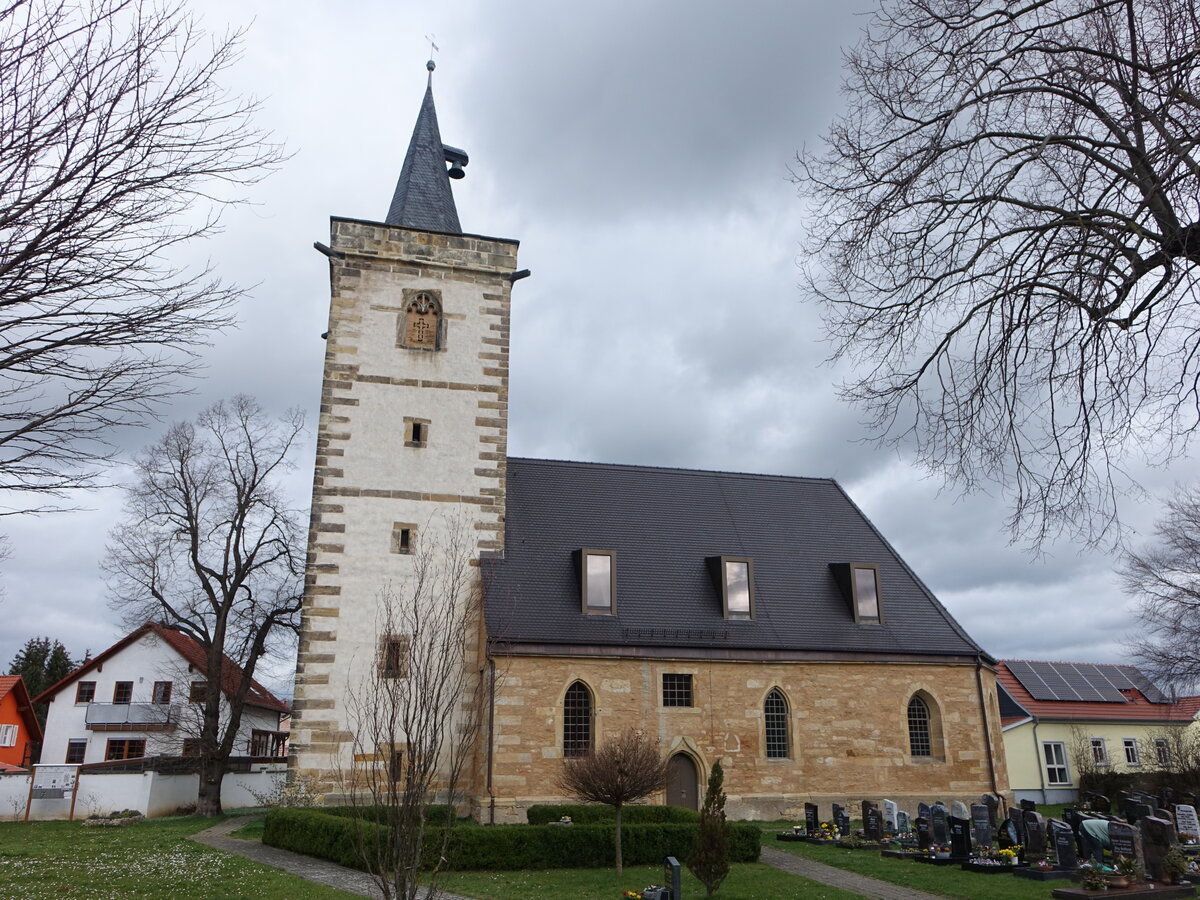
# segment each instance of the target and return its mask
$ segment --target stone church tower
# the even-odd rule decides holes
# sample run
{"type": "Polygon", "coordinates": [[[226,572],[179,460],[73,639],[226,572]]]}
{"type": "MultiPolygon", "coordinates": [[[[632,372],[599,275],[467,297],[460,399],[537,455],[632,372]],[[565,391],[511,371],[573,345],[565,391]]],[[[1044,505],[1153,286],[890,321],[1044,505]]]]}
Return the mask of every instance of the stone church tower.
{"type": "Polygon", "coordinates": [[[449,180],[462,177],[467,154],[442,144],[433,99],[431,77],[384,223],[332,217],[330,246],[315,245],[330,259],[331,300],[320,410],[303,616],[297,668],[291,748],[293,770],[316,777],[324,792],[333,792],[338,758],[345,762],[351,749],[346,697],[378,661],[377,609],[381,592],[411,575],[417,554],[449,523],[467,521],[475,542],[474,557],[504,547],[510,290],[516,278],[517,241],[462,233],[449,180]]]}

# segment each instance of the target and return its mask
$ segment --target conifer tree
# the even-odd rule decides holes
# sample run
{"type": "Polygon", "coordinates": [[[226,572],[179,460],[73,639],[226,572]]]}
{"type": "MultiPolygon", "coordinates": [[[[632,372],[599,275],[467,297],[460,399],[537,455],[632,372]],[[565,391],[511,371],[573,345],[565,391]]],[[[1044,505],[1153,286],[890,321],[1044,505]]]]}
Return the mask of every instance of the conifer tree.
{"type": "MultiPolygon", "coordinates": [[[[35,637],[29,639],[13,658],[8,671],[9,675],[21,676],[30,697],[35,697],[70,673],[77,666],[62,643],[49,637],[35,637]]],[[[35,704],[35,711],[40,725],[44,726],[49,704],[35,704]]]]}
{"type": "Polygon", "coordinates": [[[730,872],[729,831],[725,813],[726,796],[723,790],[723,771],[719,760],[713,763],[708,782],[705,800],[701,813],[700,825],[693,851],[687,862],[688,869],[706,888],[706,896],[711,897],[730,872]]]}

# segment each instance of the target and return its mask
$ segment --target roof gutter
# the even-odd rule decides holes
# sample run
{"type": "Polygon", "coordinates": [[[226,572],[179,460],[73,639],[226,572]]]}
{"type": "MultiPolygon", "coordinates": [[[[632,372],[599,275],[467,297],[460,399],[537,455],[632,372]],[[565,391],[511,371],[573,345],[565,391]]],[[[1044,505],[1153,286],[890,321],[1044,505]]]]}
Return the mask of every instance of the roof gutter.
{"type": "Polygon", "coordinates": [[[1002,731],[1007,731],[1035,721],[1032,716],[1027,716],[1026,718],[1010,723],[1007,725],[1002,725],[1002,731]]]}

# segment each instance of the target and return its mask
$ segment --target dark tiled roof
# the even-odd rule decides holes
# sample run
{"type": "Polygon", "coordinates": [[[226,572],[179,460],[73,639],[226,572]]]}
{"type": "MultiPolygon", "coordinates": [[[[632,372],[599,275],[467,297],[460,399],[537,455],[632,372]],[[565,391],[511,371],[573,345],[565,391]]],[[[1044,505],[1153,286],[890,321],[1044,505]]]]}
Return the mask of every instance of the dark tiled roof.
{"type": "Polygon", "coordinates": [[[431,84],[427,88],[386,219],[386,224],[437,232],[462,233],[445,163],[445,151],[440,137],[431,84]]]}
{"type": "Polygon", "coordinates": [[[509,642],[709,648],[847,653],[974,655],[982,651],[916,577],[835,481],[830,480],[509,458],[504,558],[485,561],[488,628],[494,638],[509,642]],[[617,616],[582,615],[574,551],[585,547],[617,552],[617,616]],[[752,621],[727,621],[705,563],[707,556],[752,557],[754,566],[756,618],[752,621]],[[829,565],[849,562],[878,564],[885,620],[883,625],[857,625],[829,565]]]}

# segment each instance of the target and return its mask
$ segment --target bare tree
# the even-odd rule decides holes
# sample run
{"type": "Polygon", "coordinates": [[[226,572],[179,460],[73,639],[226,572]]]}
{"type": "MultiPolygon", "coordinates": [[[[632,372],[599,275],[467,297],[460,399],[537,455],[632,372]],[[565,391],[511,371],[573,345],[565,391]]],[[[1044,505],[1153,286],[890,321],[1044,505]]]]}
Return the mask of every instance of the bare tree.
{"type": "Polygon", "coordinates": [[[1120,492],[1136,488],[1124,468],[1132,459],[1161,464],[1182,453],[1200,421],[1200,293],[1200,90],[1200,14],[1192,0],[883,0],[863,40],[847,57],[847,112],[832,125],[823,151],[802,154],[797,176],[802,196],[811,203],[808,283],[822,300],[835,355],[859,365],[843,393],[866,409],[880,439],[913,444],[921,464],[967,491],[999,483],[1011,500],[1011,533],[1035,543],[1062,532],[1096,542],[1112,535],[1120,492]]]}
{"type": "Polygon", "coordinates": [[[44,504],[43,497],[90,484],[112,450],[107,436],[113,427],[145,421],[193,369],[195,349],[232,322],[232,305],[241,292],[204,272],[173,266],[166,254],[184,243],[214,232],[222,207],[239,202],[236,190],[259,180],[280,160],[280,149],[250,124],[257,103],[228,94],[219,81],[238,56],[238,34],[205,35],[182,2],[161,4],[134,0],[14,0],[0,5],[0,356],[0,486],[21,506],[44,504]]]}
{"type": "Polygon", "coordinates": [[[423,859],[444,860],[456,811],[466,801],[466,772],[481,733],[485,679],[480,650],[481,584],[472,556],[473,544],[469,522],[432,521],[419,530],[410,575],[381,594],[377,608],[377,654],[346,696],[348,728],[353,735],[351,759],[338,761],[341,789],[351,805],[359,807],[359,849],[366,868],[386,900],[435,896],[440,864],[422,870],[423,859]],[[446,804],[447,818],[429,823],[427,813],[430,803],[446,804]],[[427,847],[428,824],[443,824],[434,848],[427,847]]]}
{"type": "Polygon", "coordinates": [[[207,682],[199,738],[200,782],[196,814],[209,816],[221,813],[221,782],[234,745],[256,669],[277,642],[289,642],[298,629],[303,586],[304,538],[301,513],[289,507],[278,482],[291,465],[290,455],[304,424],[299,414],[273,422],[252,398],[240,396],[205,410],[194,422],[178,423],[136,460],[136,481],[127,489],[124,521],[112,532],[104,565],[113,607],[121,611],[128,625],[156,620],[196,640],[206,655],[207,682]]]}
{"type": "Polygon", "coordinates": [[[1137,614],[1144,634],[1133,644],[1133,652],[1151,675],[1164,684],[1183,691],[1191,690],[1200,680],[1200,657],[1196,654],[1200,641],[1200,487],[1181,488],[1167,504],[1167,511],[1156,525],[1154,542],[1140,551],[1131,550],[1126,553],[1119,573],[1125,590],[1138,603],[1137,614]]]}
{"type": "Polygon", "coordinates": [[[621,825],[623,805],[645,798],[665,786],[667,774],[667,763],[660,753],[657,743],[650,741],[641,730],[630,728],[604,742],[600,748],[587,756],[566,759],[558,778],[558,787],[569,795],[583,801],[603,803],[614,807],[616,831],[616,871],[619,878],[623,870],[621,825]]]}

